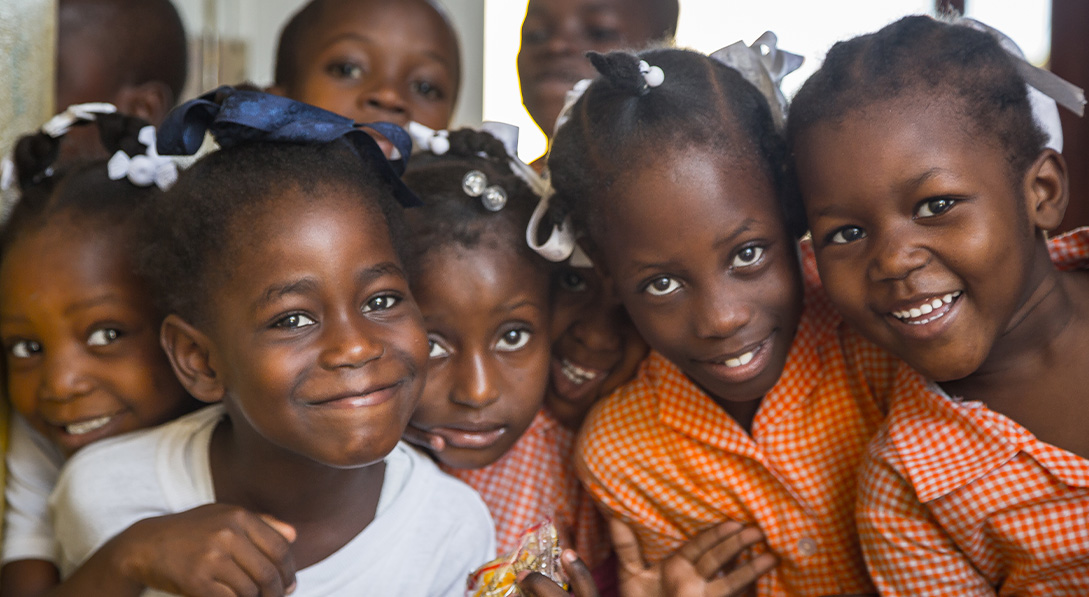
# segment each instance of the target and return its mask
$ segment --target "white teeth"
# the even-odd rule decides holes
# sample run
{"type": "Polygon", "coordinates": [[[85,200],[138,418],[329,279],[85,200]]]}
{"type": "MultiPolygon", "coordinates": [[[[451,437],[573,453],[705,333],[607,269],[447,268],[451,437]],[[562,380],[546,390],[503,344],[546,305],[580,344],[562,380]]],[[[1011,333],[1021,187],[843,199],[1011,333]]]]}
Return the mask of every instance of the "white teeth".
{"type": "Polygon", "coordinates": [[[92,432],[105,426],[112,420],[113,415],[108,415],[88,420],[65,426],[66,433],[73,435],[80,435],[92,432]]]}
{"type": "Polygon", "coordinates": [[[581,385],[596,378],[599,374],[599,372],[588,370],[578,366],[565,359],[561,363],[561,370],[565,377],[574,384],[581,385]]]}
{"type": "Polygon", "coordinates": [[[754,351],[750,351],[735,358],[731,358],[724,361],[724,363],[727,367],[734,368],[746,365],[751,362],[754,357],[754,351]]]}
{"type": "MultiPolygon", "coordinates": [[[[953,302],[957,297],[961,296],[962,291],[957,291],[945,295],[940,298],[934,298],[918,307],[909,309],[904,311],[897,311],[892,313],[893,316],[902,320],[914,319],[931,313],[935,310],[953,302]]],[[[913,324],[921,324],[929,322],[939,318],[945,313],[922,321],[907,322],[913,324]]]]}

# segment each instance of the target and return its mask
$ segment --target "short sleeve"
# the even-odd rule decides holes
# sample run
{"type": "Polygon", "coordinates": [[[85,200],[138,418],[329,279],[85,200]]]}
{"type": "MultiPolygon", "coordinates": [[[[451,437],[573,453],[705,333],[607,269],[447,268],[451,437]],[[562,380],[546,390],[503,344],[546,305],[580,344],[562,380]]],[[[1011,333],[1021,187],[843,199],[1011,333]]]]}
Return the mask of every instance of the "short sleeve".
{"type": "Polygon", "coordinates": [[[6,508],[4,514],[3,553],[2,559],[4,564],[21,560],[43,560],[51,562],[57,562],[57,546],[54,536],[53,520],[49,510],[49,496],[56,484],[63,457],[47,440],[35,431],[21,417],[13,416],[10,431],[9,451],[6,456],[7,474],[5,489],[6,508]]]}
{"type": "Polygon", "coordinates": [[[928,596],[993,597],[997,594],[986,579],[979,573],[932,516],[924,504],[919,502],[907,481],[886,462],[872,452],[862,467],[857,512],[858,528],[864,556],[874,582],[883,596],[924,597],[928,596]]]}

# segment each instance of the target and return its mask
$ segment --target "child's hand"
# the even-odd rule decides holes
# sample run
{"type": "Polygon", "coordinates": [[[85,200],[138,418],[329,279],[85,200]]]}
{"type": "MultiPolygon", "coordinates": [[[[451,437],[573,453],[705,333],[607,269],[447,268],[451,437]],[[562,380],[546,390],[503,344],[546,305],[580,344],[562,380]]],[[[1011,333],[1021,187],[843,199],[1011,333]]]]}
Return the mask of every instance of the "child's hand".
{"type": "MultiPolygon", "coordinates": [[[[565,550],[561,555],[561,564],[571,584],[572,594],[576,597],[598,597],[598,591],[590,571],[573,550],[565,550]]],[[[553,581],[542,574],[534,572],[520,576],[517,586],[525,597],[568,597],[569,594],[553,581]]]]}
{"type": "Polygon", "coordinates": [[[147,587],[186,596],[205,597],[244,595],[281,596],[292,592],[295,582],[295,566],[289,547],[296,537],[294,528],[269,516],[257,515],[239,507],[220,504],[211,504],[180,513],[152,518],[135,523],[115,539],[124,543],[117,546],[121,553],[120,568],[125,576],[147,587]]]}
{"type": "Polygon", "coordinates": [[[759,530],[731,521],[720,524],[701,533],[684,545],[674,554],[656,566],[648,566],[643,559],[637,538],[632,530],[621,521],[608,517],[609,528],[619,562],[620,592],[627,597],[649,597],[661,595],[672,597],[729,597],[741,595],[761,576],[773,568],[778,563],[773,555],[763,554],[746,563],[736,566],[732,564],[744,550],[765,539],[759,530]]]}

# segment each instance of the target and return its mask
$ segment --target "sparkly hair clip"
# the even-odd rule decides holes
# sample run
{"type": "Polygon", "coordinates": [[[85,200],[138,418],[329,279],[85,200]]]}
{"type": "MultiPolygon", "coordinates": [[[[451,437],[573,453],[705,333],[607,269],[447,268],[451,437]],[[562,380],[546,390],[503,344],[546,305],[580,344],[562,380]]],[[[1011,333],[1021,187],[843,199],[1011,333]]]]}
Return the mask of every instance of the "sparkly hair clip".
{"type": "Polygon", "coordinates": [[[154,127],[149,125],[142,128],[138,135],[139,142],[146,146],[146,154],[127,155],[123,150],[118,150],[107,163],[107,169],[108,177],[112,180],[119,180],[126,177],[133,185],[145,187],[154,184],[160,189],[165,191],[171,187],[178,178],[178,169],[176,163],[169,157],[159,155],[156,146],[156,135],[154,127]]]}
{"type": "Polygon", "coordinates": [[[788,102],[780,87],[784,77],[798,69],[804,61],[804,57],[777,48],[777,37],[772,31],[766,31],[749,46],[741,40],[710,54],[710,57],[739,72],[744,78],[755,86],[767,100],[777,129],[781,130],[785,124],[788,108],[788,102]]]}
{"type": "Polygon", "coordinates": [[[644,60],[640,60],[638,64],[639,71],[644,80],[644,85],[642,89],[643,94],[647,93],[649,89],[658,87],[663,84],[665,77],[664,72],[659,66],[651,66],[644,60]]]}
{"type": "Polygon", "coordinates": [[[1022,50],[1013,40],[1000,31],[974,19],[958,17],[952,19],[951,23],[962,25],[989,34],[994,37],[1005,50],[1015,58],[1014,63],[1016,69],[1025,81],[1034,119],[1048,137],[1046,146],[1061,153],[1063,148],[1063,135],[1057,105],[1061,105],[1079,116],[1083,116],[1086,100],[1082,89],[1049,71],[1035,66],[1027,61],[1022,50]]]}
{"type": "Polygon", "coordinates": [[[508,196],[505,190],[498,185],[489,185],[487,177],[484,173],[478,170],[470,170],[462,179],[462,189],[465,194],[474,198],[479,197],[485,209],[493,212],[500,211],[507,203],[508,196]]]}

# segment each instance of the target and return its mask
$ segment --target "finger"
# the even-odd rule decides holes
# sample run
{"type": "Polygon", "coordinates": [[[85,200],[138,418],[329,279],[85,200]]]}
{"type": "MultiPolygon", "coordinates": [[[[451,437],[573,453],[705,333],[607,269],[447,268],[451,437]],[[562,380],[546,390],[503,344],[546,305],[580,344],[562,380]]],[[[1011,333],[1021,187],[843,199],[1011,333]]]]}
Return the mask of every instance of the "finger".
{"type": "Polygon", "coordinates": [[[284,575],[279,566],[254,546],[241,545],[232,551],[234,561],[240,570],[245,574],[256,589],[255,593],[240,593],[240,595],[252,594],[264,597],[271,596],[282,596],[286,594],[286,588],[293,580],[293,574],[290,580],[285,581],[284,575]]]}
{"type": "Polygon", "coordinates": [[[619,564],[622,568],[641,571],[646,569],[647,565],[643,557],[637,537],[633,530],[626,524],[611,516],[606,516],[609,532],[619,564]]]}
{"type": "Polygon", "coordinates": [[[708,550],[694,562],[697,572],[704,578],[709,579],[749,547],[764,540],[763,534],[756,527],[746,527],[741,532],[728,536],[708,550]]]}
{"type": "Polygon", "coordinates": [[[691,562],[695,562],[706,552],[726,539],[733,536],[742,531],[746,527],[737,521],[729,520],[701,532],[679,549],[677,554],[691,562]]]}
{"type": "Polygon", "coordinates": [[[745,591],[758,579],[776,566],[778,562],[774,555],[768,554],[763,554],[742,565],[723,577],[715,579],[707,584],[704,594],[709,597],[735,597],[745,591]]]}
{"type": "Polygon", "coordinates": [[[428,432],[413,426],[408,425],[402,435],[402,438],[408,442],[436,453],[442,452],[445,448],[445,440],[440,436],[428,432]]]}
{"type": "Polygon", "coordinates": [[[561,555],[561,565],[571,584],[572,592],[575,597],[598,597],[598,592],[597,587],[591,572],[585,564],[573,550],[565,550],[561,555]]]}
{"type": "Polygon", "coordinates": [[[524,596],[529,597],[569,597],[568,593],[564,590],[556,583],[547,577],[536,572],[526,574],[523,570],[516,584],[524,596]]]}
{"type": "Polygon", "coordinates": [[[259,515],[259,519],[246,526],[245,530],[249,545],[241,545],[235,553],[235,559],[259,586],[273,589],[282,595],[286,588],[294,584],[296,570],[290,542],[298,534],[293,527],[268,515],[259,515]],[[276,581],[271,580],[272,575],[276,576],[276,581]]]}
{"type": "Polygon", "coordinates": [[[266,514],[259,514],[258,517],[264,522],[276,531],[289,543],[293,543],[297,537],[297,532],[294,527],[271,516],[266,514]]]}

